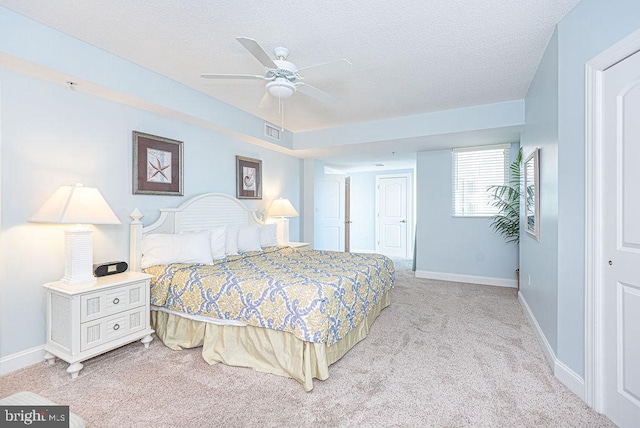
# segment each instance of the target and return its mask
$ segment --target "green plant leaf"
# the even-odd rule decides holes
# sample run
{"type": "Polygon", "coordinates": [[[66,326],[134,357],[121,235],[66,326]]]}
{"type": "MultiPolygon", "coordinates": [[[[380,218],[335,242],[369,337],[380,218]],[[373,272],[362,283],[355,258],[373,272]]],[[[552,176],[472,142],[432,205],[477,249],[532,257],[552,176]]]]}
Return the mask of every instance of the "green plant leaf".
{"type": "Polygon", "coordinates": [[[509,166],[510,172],[510,179],[508,185],[501,185],[491,186],[486,190],[491,193],[492,200],[491,205],[499,209],[499,213],[492,218],[491,227],[498,233],[504,237],[507,243],[519,243],[520,235],[520,203],[522,195],[522,148],[520,148],[515,159],[509,166]]]}

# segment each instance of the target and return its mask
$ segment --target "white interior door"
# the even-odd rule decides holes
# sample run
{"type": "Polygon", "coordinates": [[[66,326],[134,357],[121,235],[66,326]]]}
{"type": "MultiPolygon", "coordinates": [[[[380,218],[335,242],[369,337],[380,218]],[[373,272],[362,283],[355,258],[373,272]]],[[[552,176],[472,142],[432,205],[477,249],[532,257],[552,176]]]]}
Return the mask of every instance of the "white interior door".
{"type": "Polygon", "coordinates": [[[380,176],[376,177],[377,185],[377,223],[376,252],[386,255],[406,258],[408,255],[408,244],[409,240],[408,235],[410,220],[408,185],[409,178],[408,175],[400,175],[396,176],[380,176]]]}
{"type": "Polygon", "coordinates": [[[321,208],[322,222],[323,226],[322,247],[318,249],[337,251],[344,251],[345,235],[345,209],[344,205],[345,197],[344,191],[345,187],[345,176],[337,174],[326,174],[323,183],[323,202],[321,208]]]}
{"type": "Polygon", "coordinates": [[[637,165],[640,161],[640,51],[618,63],[604,72],[603,89],[603,137],[602,163],[603,173],[603,222],[602,237],[605,265],[603,274],[602,311],[602,366],[603,374],[602,397],[603,412],[615,423],[622,427],[638,426],[640,422],[640,269],[640,169],[637,165]]]}

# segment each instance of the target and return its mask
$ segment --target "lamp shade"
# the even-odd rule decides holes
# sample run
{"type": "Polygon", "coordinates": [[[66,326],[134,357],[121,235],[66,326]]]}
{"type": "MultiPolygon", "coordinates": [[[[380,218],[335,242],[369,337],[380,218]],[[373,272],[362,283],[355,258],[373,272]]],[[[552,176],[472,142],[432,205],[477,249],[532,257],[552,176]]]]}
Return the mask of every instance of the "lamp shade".
{"type": "Polygon", "coordinates": [[[274,201],[268,211],[268,215],[272,217],[294,217],[299,216],[299,214],[288,199],[279,198],[274,201]]]}
{"type": "Polygon", "coordinates": [[[102,196],[97,188],[85,187],[81,184],[77,184],[74,186],[61,186],[57,190],[28,221],[35,222],[63,224],[120,224],[119,220],[102,196]]]}

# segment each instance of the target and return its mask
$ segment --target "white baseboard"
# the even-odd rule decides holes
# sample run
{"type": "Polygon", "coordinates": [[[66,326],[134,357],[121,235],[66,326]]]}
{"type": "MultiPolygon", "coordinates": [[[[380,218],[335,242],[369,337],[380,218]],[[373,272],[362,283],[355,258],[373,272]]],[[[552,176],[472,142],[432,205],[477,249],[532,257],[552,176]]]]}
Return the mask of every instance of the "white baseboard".
{"type": "Polygon", "coordinates": [[[555,366],[556,359],[555,354],[552,348],[546,338],[541,328],[531,310],[522,293],[518,291],[518,299],[530,323],[533,327],[540,345],[546,358],[549,365],[553,370],[555,366]]]}
{"type": "Polygon", "coordinates": [[[0,359],[0,376],[2,376],[12,372],[34,364],[40,363],[44,361],[44,346],[39,346],[6,356],[0,359]]]}
{"type": "Polygon", "coordinates": [[[555,377],[581,399],[584,401],[585,395],[584,379],[582,378],[557,358],[528,304],[521,292],[518,292],[518,299],[529,321],[533,327],[534,331],[549,365],[553,372],[555,377]]]}
{"type": "Polygon", "coordinates": [[[517,280],[513,279],[467,275],[447,273],[426,271],[419,271],[419,270],[414,273],[417,278],[422,278],[447,281],[486,285],[497,286],[502,287],[517,288],[517,280]]]}
{"type": "Polygon", "coordinates": [[[582,378],[562,362],[556,358],[554,369],[554,376],[558,379],[583,401],[585,400],[585,390],[584,379],[582,378]]]}

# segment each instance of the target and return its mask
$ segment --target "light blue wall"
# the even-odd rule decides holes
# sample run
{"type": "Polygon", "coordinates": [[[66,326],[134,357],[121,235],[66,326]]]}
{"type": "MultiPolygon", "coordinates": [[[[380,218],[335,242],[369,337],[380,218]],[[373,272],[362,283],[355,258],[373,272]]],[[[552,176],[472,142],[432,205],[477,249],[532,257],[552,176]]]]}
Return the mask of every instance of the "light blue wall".
{"type": "Polygon", "coordinates": [[[585,233],[585,147],[585,77],[585,63],[618,41],[640,28],[640,2],[636,0],[583,0],[558,24],[559,48],[559,93],[558,196],[558,336],[557,357],[580,376],[584,375],[584,335],[585,233]]]}
{"type": "MultiPolygon", "coordinates": [[[[61,227],[30,223],[26,221],[60,185],[79,182],[99,188],[123,225],[96,226],[94,236],[94,261],[129,260],[129,213],[138,206],[145,215],[143,222],[147,225],[158,217],[158,207],[172,207],[197,194],[207,192],[235,193],[235,155],[242,155],[261,159],[263,168],[263,200],[245,202],[252,209],[266,209],[272,200],[280,196],[289,198],[296,208],[302,206],[302,163],[301,159],[248,143],[247,133],[240,140],[233,129],[227,133],[214,131],[210,126],[196,126],[188,117],[183,121],[139,109],[10,70],[0,65],[1,103],[1,193],[0,278],[2,306],[0,312],[0,358],[42,345],[45,340],[45,317],[43,283],[60,279],[63,274],[63,233],[61,227]],[[132,129],[184,141],[184,197],[132,195],[132,129]]],[[[190,99],[207,111],[192,111],[193,115],[211,115],[203,95],[131,64],[123,66],[123,60],[87,46],[82,48],[83,55],[69,53],[81,43],[30,21],[26,24],[36,36],[55,39],[60,56],[68,55],[65,67],[71,63],[81,69],[101,70],[105,77],[122,74],[122,69],[135,69],[139,95],[166,91],[175,96],[175,108],[187,107],[190,99]],[[84,64],[98,58],[102,58],[99,64],[84,64]]],[[[10,26],[14,18],[0,7],[0,52],[10,48],[12,55],[20,55],[20,40],[6,40],[16,28],[10,26]]],[[[300,238],[300,218],[291,218],[291,240],[300,238]]],[[[56,60],[52,51],[40,52],[44,62],[56,60]]],[[[234,123],[241,124],[242,115],[231,109],[234,123]]],[[[38,49],[25,48],[25,54],[36,54],[38,49]]],[[[248,128],[255,122],[247,115],[248,128]]]]}
{"type": "Polygon", "coordinates": [[[549,42],[526,97],[526,126],[521,138],[521,145],[523,149],[523,161],[536,148],[540,148],[540,242],[527,235],[523,227],[520,239],[520,291],[532,311],[553,351],[557,353],[558,285],[558,123],[558,35],[556,30],[549,42]]]}
{"type": "MultiPolygon", "coordinates": [[[[417,158],[416,198],[417,202],[417,246],[416,271],[422,271],[461,275],[468,275],[515,280],[515,271],[518,266],[517,245],[505,243],[503,238],[492,230],[490,226],[491,218],[464,218],[452,216],[452,150],[442,150],[419,152],[417,158]]],[[[518,144],[512,144],[511,158],[518,149],[518,144]]]]}
{"type": "MultiPolygon", "coordinates": [[[[79,89],[100,91],[106,88],[122,102],[128,102],[143,107],[148,103],[167,112],[186,116],[185,120],[200,122],[211,129],[244,141],[256,142],[264,138],[264,121],[247,113],[161,75],[65,34],[52,29],[0,6],[0,50],[6,57],[0,59],[0,66],[13,60],[30,62],[63,73],[56,77],[63,83],[67,80],[77,81],[79,89]]],[[[270,140],[269,144],[292,148],[292,134],[285,130],[282,134],[282,141],[275,144],[270,140]]]]}
{"type": "Polygon", "coordinates": [[[414,169],[403,169],[401,170],[379,171],[373,171],[347,174],[351,178],[350,199],[351,204],[350,217],[352,222],[350,230],[350,245],[351,251],[375,251],[375,239],[376,187],[376,176],[380,175],[397,174],[410,174],[411,187],[413,188],[414,169]]]}
{"type": "Polygon", "coordinates": [[[490,130],[524,125],[524,100],[515,100],[503,102],[448,110],[390,119],[351,124],[333,128],[316,130],[296,133],[293,138],[293,146],[297,149],[316,147],[365,143],[370,142],[396,141],[421,137],[481,130],[490,130]]]}

